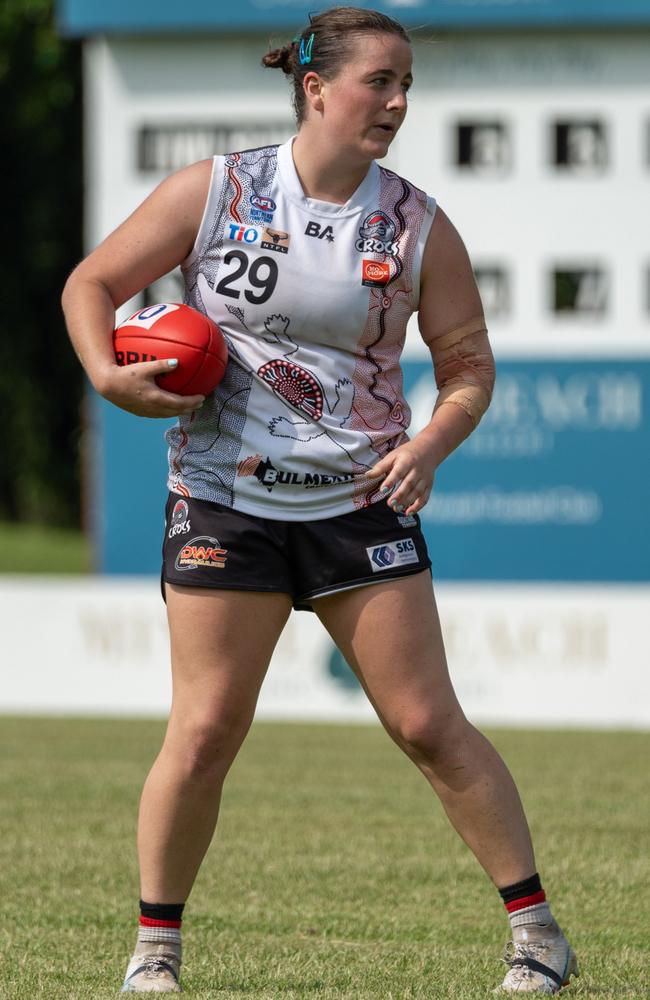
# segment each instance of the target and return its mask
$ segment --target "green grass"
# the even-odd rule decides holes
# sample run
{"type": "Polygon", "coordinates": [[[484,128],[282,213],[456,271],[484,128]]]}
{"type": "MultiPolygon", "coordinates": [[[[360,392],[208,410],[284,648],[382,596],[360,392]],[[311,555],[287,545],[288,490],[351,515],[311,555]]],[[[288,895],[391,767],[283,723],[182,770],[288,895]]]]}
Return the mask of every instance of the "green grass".
{"type": "MultiPolygon", "coordinates": [[[[377,727],[256,724],[226,784],[220,827],[185,913],[185,992],[196,998],[423,998],[488,998],[504,972],[498,960],[506,935],[506,922],[497,895],[450,827],[423,779],[377,727]]],[[[3,719],[0,723],[2,810],[0,818],[1,926],[0,996],[5,1000],[91,1000],[116,996],[135,932],[137,881],[134,834],[137,801],[145,772],[156,753],[163,730],[161,722],[3,719]]],[[[556,913],[573,940],[583,974],[565,996],[597,999],[650,997],[650,861],[648,855],[650,734],[514,732],[491,733],[519,781],[537,844],[539,866],[556,913]]]]}
{"type": "Polygon", "coordinates": [[[0,522],[0,573],[89,573],[91,561],[90,546],[86,537],[78,531],[5,522],[0,522]]]}

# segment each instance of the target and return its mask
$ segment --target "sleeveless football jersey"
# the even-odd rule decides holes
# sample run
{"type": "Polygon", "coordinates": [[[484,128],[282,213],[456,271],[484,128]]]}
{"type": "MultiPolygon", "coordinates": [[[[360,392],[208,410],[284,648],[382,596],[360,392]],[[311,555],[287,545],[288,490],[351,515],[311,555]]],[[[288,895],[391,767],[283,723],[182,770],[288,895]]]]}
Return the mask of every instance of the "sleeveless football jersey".
{"type": "Polygon", "coordinates": [[[306,199],[294,165],[291,139],[286,144],[215,157],[209,194],[194,249],[183,265],[187,303],[215,320],[228,340],[229,360],[224,379],[196,413],[182,417],[169,433],[169,488],[179,494],[218,502],[258,516],[287,520],[318,519],[352,511],[379,500],[378,484],[367,472],[385,453],[407,440],[410,411],[404,399],[400,361],[408,319],[418,306],[421,255],[434,217],[435,202],[410,183],[373,162],[364,180],[345,205],[306,199]]]}

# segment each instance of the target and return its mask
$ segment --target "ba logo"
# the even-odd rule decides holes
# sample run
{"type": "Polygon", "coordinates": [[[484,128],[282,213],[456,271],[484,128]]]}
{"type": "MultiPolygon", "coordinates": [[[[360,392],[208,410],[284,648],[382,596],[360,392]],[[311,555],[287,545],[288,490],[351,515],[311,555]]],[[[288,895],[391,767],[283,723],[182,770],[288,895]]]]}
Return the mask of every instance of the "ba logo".
{"type": "Polygon", "coordinates": [[[234,223],[228,224],[228,239],[253,244],[260,238],[260,233],[258,229],[254,227],[249,227],[234,223]]]}
{"type": "Polygon", "coordinates": [[[391,219],[382,211],[376,211],[367,216],[359,230],[359,238],[354,245],[359,252],[385,253],[394,256],[398,254],[398,244],[394,241],[396,231],[395,226],[391,219]]]}
{"type": "Polygon", "coordinates": [[[310,220],[305,230],[305,235],[321,240],[324,239],[333,244],[335,238],[332,227],[331,225],[323,226],[316,222],[310,220]]]}
{"type": "Polygon", "coordinates": [[[188,519],[189,509],[185,500],[180,499],[175,503],[171,517],[171,525],[167,535],[170,539],[178,535],[188,533],[191,529],[191,524],[188,519]]]}

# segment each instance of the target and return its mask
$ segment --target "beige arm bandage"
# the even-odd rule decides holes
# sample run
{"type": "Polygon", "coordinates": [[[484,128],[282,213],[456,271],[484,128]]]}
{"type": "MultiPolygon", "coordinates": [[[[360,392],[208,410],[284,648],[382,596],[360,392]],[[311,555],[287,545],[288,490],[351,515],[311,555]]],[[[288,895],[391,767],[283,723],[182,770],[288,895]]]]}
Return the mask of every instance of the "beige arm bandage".
{"type": "Polygon", "coordinates": [[[490,404],[495,376],[494,360],[487,336],[484,316],[479,316],[459,327],[429,341],[428,345],[433,359],[435,376],[439,392],[434,411],[446,403],[453,403],[459,406],[467,413],[475,428],[490,404]]]}

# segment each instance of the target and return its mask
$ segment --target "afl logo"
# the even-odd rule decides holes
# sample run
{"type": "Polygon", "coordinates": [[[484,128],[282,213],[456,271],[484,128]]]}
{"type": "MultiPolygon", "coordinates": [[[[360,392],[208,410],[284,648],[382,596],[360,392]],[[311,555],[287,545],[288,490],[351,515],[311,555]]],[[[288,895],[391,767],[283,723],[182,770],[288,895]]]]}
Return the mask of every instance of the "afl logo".
{"type": "Polygon", "coordinates": [[[354,245],[359,252],[367,252],[384,253],[393,256],[397,255],[399,249],[397,244],[394,240],[396,231],[395,226],[391,219],[382,211],[376,211],[367,216],[359,230],[359,238],[354,245]]]}
{"type": "Polygon", "coordinates": [[[249,199],[251,205],[261,211],[271,213],[275,212],[277,206],[273,199],[252,194],[249,199]]]}

